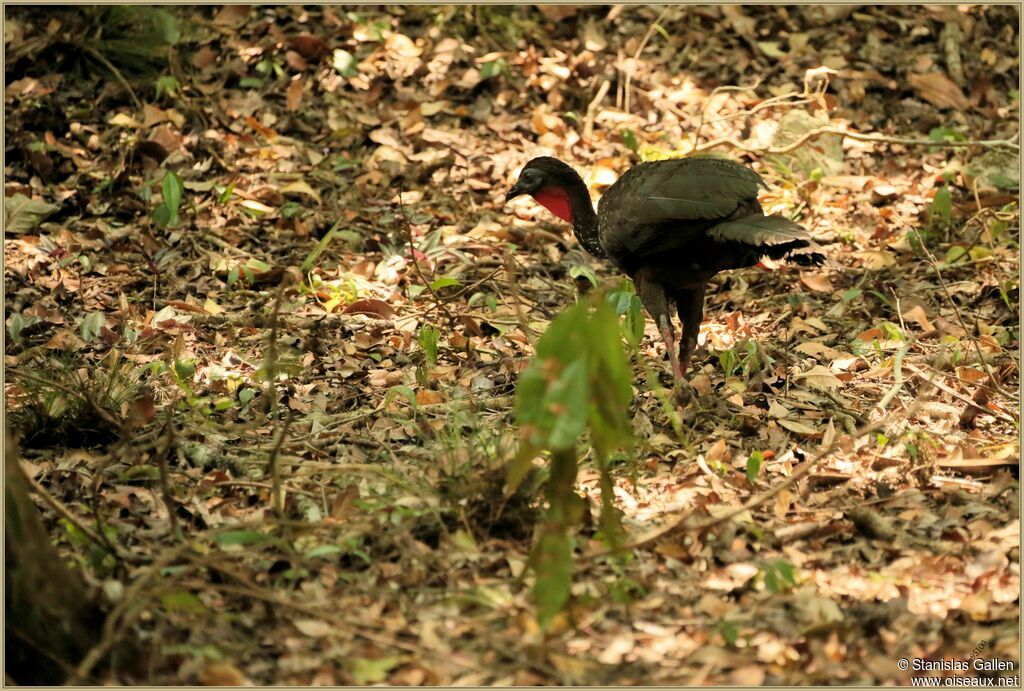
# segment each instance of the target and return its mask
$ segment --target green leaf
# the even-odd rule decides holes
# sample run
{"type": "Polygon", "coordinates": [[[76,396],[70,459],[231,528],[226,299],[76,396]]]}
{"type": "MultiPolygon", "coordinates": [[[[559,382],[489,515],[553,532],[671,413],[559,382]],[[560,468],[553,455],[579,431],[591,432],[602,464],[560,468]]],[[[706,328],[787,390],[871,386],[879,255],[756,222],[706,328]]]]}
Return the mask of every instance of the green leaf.
{"type": "Polygon", "coordinates": [[[347,51],[342,49],[335,49],[332,61],[333,68],[343,77],[353,77],[358,75],[358,71],[355,66],[355,59],[353,55],[347,51]]]}
{"type": "Polygon", "coordinates": [[[589,385],[587,375],[587,362],[580,358],[568,365],[562,372],[555,383],[550,387],[542,405],[553,414],[555,420],[546,443],[551,450],[560,450],[572,448],[586,426],[588,414],[588,403],[589,385]]]}
{"type": "Polygon", "coordinates": [[[629,128],[624,128],[622,131],[622,136],[623,142],[627,148],[631,150],[635,155],[638,151],[639,145],[634,131],[629,128]]]}
{"type": "Polygon", "coordinates": [[[178,81],[175,77],[168,75],[159,77],[156,83],[156,98],[160,99],[161,95],[165,92],[174,97],[176,91],[180,85],[178,81]]]}
{"type": "Polygon", "coordinates": [[[176,376],[182,380],[191,380],[195,373],[195,360],[193,359],[184,361],[180,360],[175,360],[174,367],[176,376]]]}
{"type": "Polygon", "coordinates": [[[80,327],[80,331],[83,341],[88,343],[98,336],[102,328],[105,324],[106,318],[104,313],[97,312],[91,313],[85,317],[80,327]]]}
{"type": "Polygon", "coordinates": [[[561,533],[549,532],[542,536],[535,552],[533,562],[536,574],[536,579],[533,590],[533,595],[538,607],[538,620],[542,628],[547,626],[569,601],[573,569],[571,540],[569,536],[561,533]]]}
{"type": "Polygon", "coordinates": [[[737,366],[737,360],[736,355],[733,349],[729,349],[719,353],[719,361],[724,373],[726,377],[732,376],[737,366]]]}
{"type": "Polygon", "coordinates": [[[396,656],[389,656],[376,659],[354,658],[351,664],[351,674],[355,685],[364,685],[383,682],[387,679],[388,672],[400,664],[403,660],[396,656]]]}
{"type": "Polygon", "coordinates": [[[570,269],[570,277],[574,280],[578,278],[583,277],[588,280],[592,287],[596,287],[598,284],[596,276],[592,268],[582,265],[573,265],[570,269]]]}
{"type": "Polygon", "coordinates": [[[164,609],[169,613],[192,614],[200,614],[206,611],[206,607],[196,595],[187,591],[175,591],[166,593],[161,596],[161,602],[164,609]]]}
{"type": "Polygon", "coordinates": [[[738,627],[736,623],[724,620],[718,623],[715,628],[723,638],[727,645],[731,647],[735,645],[738,638],[738,627]]]}
{"type": "Polygon", "coordinates": [[[483,64],[480,69],[481,79],[486,80],[495,77],[503,73],[508,74],[508,67],[506,61],[501,58],[483,64]]]}
{"type": "Polygon", "coordinates": [[[385,406],[395,399],[398,395],[402,395],[409,403],[414,410],[417,409],[417,404],[415,392],[409,387],[399,385],[401,386],[395,386],[388,390],[384,402],[385,406]]]}
{"type": "Polygon", "coordinates": [[[785,591],[790,589],[796,585],[796,574],[795,567],[787,561],[781,559],[777,559],[768,563],[763,570],[764,581],[766,589],[770,592],[777,593],[785,591]]]}
{"type": "Polygon", "coordinates": [[[945,257],[945,264],[951,264],[963,257],[967,256],[967,252],[966,248],[960,245],[952,245],[947,251],[945,257]]]}
{"type": "Polygon", "coordinates": [[[163,43],[171,45],[177,44],[180,38],[181,34],[176,17],[167,10],[159,8],[149,8],[149,15],[158,34],[163,43]]]}
{"type": "Polygon", "coordinates": [[[4,203],[4,229],[6,233],[17,234],[22,234],[32,231],[48,217],[60,210],[60,206],[38,200],[34,200],[19,193],[10,197],[6,197],[4,203]]]}
{"type": "Polygon", "coordinates": [[[746,466],[746,476],[749,484],[753,485],[755,482],[762,466],[763,462],[763,456],[761,452],[755,449],[748,458],[746,466]]]}
{"type": "Polygon", "coordinates": [[[952,216],[952,196],[949,188],[944,186],[937,189],[928,213],[929,219],[932,223],[947,224],[951,222],[952,216]]]}
{"type": "Polygon", "coordinates": [[[942,126],[931,129],[928,136],[928,140],[936,142],[953,142],[964,141],[967,139],[965,135],[954,128],[946,126],[942,126]]]}
{"type": "Polygon", "coordinates": [[[215,536],[215,540],[220,546],[239,545],[251,545],[269,541],[273,539],[271,536],[254,530],[239,530],[225,532],[215,536]]]}
{"type": "Polygon", "coordinates": [[[167,171],[162,182],[162,187],[163,199],[171,211],[175,212],[179,209],[184,191],[184,186],[182,181],[178,175],[172,171],[167,171]]]}
{"type": "Polygon", "coordinates": [[[342,553],[344,551],[340,546],[331,544],[326,544],[324,545],[320,545],[308,551],[304,554],[304,558],[311,559],[329,556],[342,553]]]}
{"type": "Polygon", "coordinates": [[[425,325],[419,330],[418,337],[418,342],[421,349],[424,353],[428,363],[431,365],[436,365],[438,358],[438,346],[440,334],[438,329],[430,325],[425,325]]]}
{"type": "Polygon", "coordinates": [[[430,286],[433,291],[437,291],[443,288],[461,285],[460,281],[451,277],[441,277],[431,282],[430,286]]]}
{"type": "Polygon", "coordinates": [[[844,304],[848,303],[863,293],[862,289],[858,288],[851,288],[843,293],[842,300],[844,304]]]}
{"type": "Polygon", "coordinates": [[[123,482],[144,481],[160,479],[160,469],[153,465],[136,465],[130,467],[121,474],[118,478],[123,482]]]}
{"type": "Polygon", "coordinates": [[[632,294],[630,302],[629,308],[625,316],[624,325],[624,334],[628,343],[634,348],[638,347],[643,337],[645,325],[645,316],[643,311],[642,304],[638,296],[632,294]]]}
{"type": "Polygon", "coordinates": [[[238,397],[240,403],[244,405],[249,403],[255,396],[255,389],[247,387],[239,390],[238,397]]]}

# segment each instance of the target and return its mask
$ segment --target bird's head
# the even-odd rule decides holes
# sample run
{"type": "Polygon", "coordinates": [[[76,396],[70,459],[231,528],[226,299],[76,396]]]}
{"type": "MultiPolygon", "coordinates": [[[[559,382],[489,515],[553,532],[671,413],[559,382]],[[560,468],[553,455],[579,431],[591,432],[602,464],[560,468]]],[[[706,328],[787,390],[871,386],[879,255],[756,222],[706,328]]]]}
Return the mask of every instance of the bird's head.
{"type": "Polygon", "coordinates": [[[506,203],[514,198],[523,194],[528,194],[565,221],[572,222],[572,213],[569,192],[582,189],[586,196],[586,188],[579,175],[568,165],[552,157],[539,157],[531,160],[523,168],[517,181],[509,190],[506,196],[506,203]]]}

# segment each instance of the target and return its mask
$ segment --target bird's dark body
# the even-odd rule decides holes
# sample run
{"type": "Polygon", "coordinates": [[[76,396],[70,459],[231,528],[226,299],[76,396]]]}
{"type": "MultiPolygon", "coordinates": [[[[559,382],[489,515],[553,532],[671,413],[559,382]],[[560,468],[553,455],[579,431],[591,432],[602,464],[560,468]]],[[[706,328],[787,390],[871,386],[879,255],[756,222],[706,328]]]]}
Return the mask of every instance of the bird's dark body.
{"type": "Polygon", "coordinates": [[[720,271],[753,266],[764,257],[792,260],[805,265],[820,264],[824,259],[802,226],[780,215],[765,216],[757,198],[759,189],[767,186],[757,173],[737,163],[720,159],[696,158],[643,163],[629,170],[603,194],[595,214],[585,184],[574,170],[559,160],[542,156],[528,163],[508,198],[524,192],[536,196],[543,204],[553,189],[563,190],[568,196],[574,233],[586,250],[599,257],[606,257],[633,279],[644,307],[654,318],[669,349],[676,375],[681,377],[695,345],[703,310],[704,287],[720,271]],[[669,314],[673,303],[684,326],[677,360],[673,349],[675,337],[669,314]]]}

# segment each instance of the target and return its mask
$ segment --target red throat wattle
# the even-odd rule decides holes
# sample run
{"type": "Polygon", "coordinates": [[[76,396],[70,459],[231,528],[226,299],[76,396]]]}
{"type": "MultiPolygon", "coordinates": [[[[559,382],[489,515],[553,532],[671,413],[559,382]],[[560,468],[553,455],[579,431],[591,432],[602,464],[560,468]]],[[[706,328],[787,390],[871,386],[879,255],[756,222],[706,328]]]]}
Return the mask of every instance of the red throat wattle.
{"type": "Polygon", "coordinates": [[[546,207],[549,211],[567,222],[572,223],[572,216],[571,207],[568,194],[564,188],[552,185],[543,188],[532,195],[536,201],[546,207]]]}

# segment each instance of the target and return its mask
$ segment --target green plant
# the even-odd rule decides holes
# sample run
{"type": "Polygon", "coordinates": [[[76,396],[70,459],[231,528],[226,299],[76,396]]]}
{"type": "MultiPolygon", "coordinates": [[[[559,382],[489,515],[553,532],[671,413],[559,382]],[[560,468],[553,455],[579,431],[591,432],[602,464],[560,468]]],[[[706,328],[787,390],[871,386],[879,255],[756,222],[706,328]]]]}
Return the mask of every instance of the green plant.
{"type": "Polygon", "coordinates": [[[565,607],[569,598],[573,566],[574,529],[579,526],[586,506],[574,489],[578,468],[577,443],[586,430],[590,430],[590,445],[600,475],[601,512],[598,524],[603,538],[614,546],[620,542],[622,534],[619,511],[615,506],[610,466],[611,452],[631,444],[632,438],[626,413],[631,396],[631,375],[622,345],[619,321],[604,295],[595,295],[569,308],[553,321],[537,344],[536,356],[517,383],[515,415],[523,438],[519,452],[508,468],[507,491],[512,492],[533,467],[533,459],[543,453],[549,454],[549,473],[543,489],[548,507],[530,562],[536,575],[533,594],[538,606],[538,619],[544,627],[565,607]]]}
{"type": "Polygon", "coordinates": [[[162,228],[177,226],[180,221],[179,211],[184,191],[184,186],[180,177],[172,171],[167,171],[162,182],[163,201],[153,210],[153,220],[156,225],[162,228]]]}
{"type": "Polygon", "coordinates": [[[749,377],[752,372],[762,369],[774,363],[774,359],[764,353],[755,340],[749,340],[738,344],[732,348],[719,352],[719,362],[727,379],[732,376],[740,369],[744,377],[749,377]]]}
{"type": "Polygon", "coordinates": [[[796,584],[796,568],[789,562],[782,559],[775,559],[765,564],[761,570],[761,575],[766,589],[772,593],[777,593],[784,592],[793,588],[796,584]]]}

